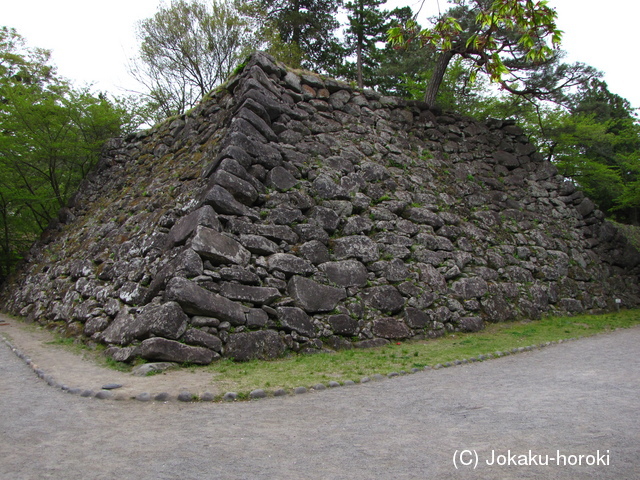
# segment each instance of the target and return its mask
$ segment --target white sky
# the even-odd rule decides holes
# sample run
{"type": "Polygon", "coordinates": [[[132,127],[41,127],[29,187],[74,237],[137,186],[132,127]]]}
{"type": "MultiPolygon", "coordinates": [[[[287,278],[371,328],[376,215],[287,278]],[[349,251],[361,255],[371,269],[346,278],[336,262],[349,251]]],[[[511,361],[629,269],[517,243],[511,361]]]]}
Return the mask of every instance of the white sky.
{"type": "MultiPolygon", "coordinates": [[[[137,21],[153,16],[162,0],[110,0],[103,2],[92,0],[4,0],[0,11],[0,25],[15,28],[27,41],[29,46],[53,50],[53,62],[58,68],[59,74],[73,81],[76,85],[93,84],[95,89],[120,94],[127,89],[136,89],[136,84],[128,74],[127,63],[136,54],[135,25],[137,21]]],[[[549,5],[557,9],[559,26],[564,32],[562,48],[568,52],[567,62],[582,61],[604,72],[610,90],[630,100],[634,107],[640,107],[640,84],[636,78],[640,75],[639,56],[635,51],[637,28],[637,20],[640,16],[640,2],[634,0],[549,0],[549,5]]],[[[421,19],[438,13],[438,4],[444,12],[448,5],[446,0],[425,0],[421,19]]],[[[422,2],[418,0],[390,0],[386,7],[410,6],[416,11],[422,2]]]]}

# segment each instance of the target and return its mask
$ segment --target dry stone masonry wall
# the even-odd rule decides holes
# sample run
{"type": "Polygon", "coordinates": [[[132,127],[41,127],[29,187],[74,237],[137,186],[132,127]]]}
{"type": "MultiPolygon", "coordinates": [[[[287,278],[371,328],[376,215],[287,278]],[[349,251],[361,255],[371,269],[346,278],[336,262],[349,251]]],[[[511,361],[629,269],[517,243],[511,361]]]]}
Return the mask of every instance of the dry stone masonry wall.
{"type": "Polygon", "coordinates": [[[551,163],[545,161],[514,122],[491,120],[482,124],[457,115],[434,112],[422,104],[355,90],[343,82],[289,70],[264,54],[254,54],[236,77],[189,113],[150,130],[109,142],[99,165],[35,247],[20,272],[4,286],[3,303],[7,311],[110,346],[107,353],[123,362],[136,358],[207,364],[222,356],[238,360],[279,357],[288,351],[305,352],[378,345],[403,339],[436,337],[448,331],[477,331],[486,323],[557,314],[605,311],[640,304],[638,281],[640,257],[588,198],[559,176],[551,163]]]}

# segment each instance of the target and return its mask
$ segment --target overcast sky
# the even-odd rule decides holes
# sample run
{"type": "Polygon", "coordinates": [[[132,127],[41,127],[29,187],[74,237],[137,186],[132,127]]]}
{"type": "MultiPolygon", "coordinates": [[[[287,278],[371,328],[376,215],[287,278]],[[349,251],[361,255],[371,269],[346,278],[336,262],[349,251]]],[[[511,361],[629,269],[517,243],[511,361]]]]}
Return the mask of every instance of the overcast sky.
{"type": "MultiPolygon", "coordinates": [[[[58,68],[59,74],[73,81],[76,85],[93,84],[95,89],[119,94],[128,89],[135,89],[136,84],[128,74],[127,63],[136,53],[135,25],[140,20],[152,16],[160,4],[161,0],[111,0],[103,2],[92,0],[40,0],[8,1],[1,8],[0,25],[15,28],[27,41],[30,46],[53,50],[53,62],[58,68]]],[[[549,5],[557,9],[559,27],[564,30],[563,47],[568,53],[567,62],[581,61],[603,71],[610,90],[630,100],[634,107],[640,107],[639,57],[635,49],[637,43],[637,20],[640,16],[640,3],[636,0],[549,0],[549,5]]],[[[438,13],[438,4],[443,11],[447,9],[447,0],[425,0],[421,19],[438,13]]],[[[387,6],[410,6],[416,11],[422,2],[414,0],[391,0],[387,6]]]]}

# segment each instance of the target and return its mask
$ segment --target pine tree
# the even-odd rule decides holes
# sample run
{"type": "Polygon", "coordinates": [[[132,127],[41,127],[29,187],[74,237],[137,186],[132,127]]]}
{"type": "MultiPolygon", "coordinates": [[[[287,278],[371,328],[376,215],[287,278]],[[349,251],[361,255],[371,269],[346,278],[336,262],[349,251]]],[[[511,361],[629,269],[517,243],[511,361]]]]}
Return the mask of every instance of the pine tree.
{"type": "Polygon", "coordinates": [[[389,17],[389,12],[378,8],[386,2],[382,0],[354,0],[346,3],[345,7],[348,13],[349,24],[346,33],[346,46],[349,51],[355,51],[356,61],[356,79],[359,87],[364,89],[365,79],[365,70],[369,71],[367,77],[372,77],[372,72],[378,64],[379,53],[376,44],[385,40],[385,34],[388,27],[387,21],[389,17]]]}

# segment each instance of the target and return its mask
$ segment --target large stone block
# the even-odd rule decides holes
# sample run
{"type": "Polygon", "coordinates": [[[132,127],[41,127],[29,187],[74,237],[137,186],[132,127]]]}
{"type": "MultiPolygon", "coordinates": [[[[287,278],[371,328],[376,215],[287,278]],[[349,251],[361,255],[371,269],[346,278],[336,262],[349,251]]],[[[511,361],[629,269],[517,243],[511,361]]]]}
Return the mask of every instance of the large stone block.
{"type": "Polygon", "coordinates": [[[376,337],[380,337],[386,339],[403,339],[411,336],[411,331],[402,320],[394,318],[381,318],[373,322],[372,328],[372,332],[376,337]]]}
{"type": "Polygon", "coordinates": [[[298,181],[290,172],[283,167],[279,166],[269,171],[266,178],[266,184],[268,187],[276,189],[282,192],[288,191],[296,185],[298,181]]]}
{"type": "Polygon", "coordinates": [[[259,255],[270,255],[276,253],[279,248],[277,244],[270,240],[262,236],[250,234],[240,235],[240,243],[248,250],[252,253],[259,255]]]}
{"type": "Polygon", "coordinates": [[[174,301],[178,303],[186,313],[193,315],[198,315],[217,318],[223,321],[228,321],[235,326],[244,325],[246,322],[246,308],[240,304],[232,301],[222,296],[207,290],[199,286],[193,282],[183,278],[176,277],[169,281],[165,293],[165,298],[169,301],[174,301]]]}
{"type": "Polygon", "coordinates": [[[358,321],[348,315],[344,314],[340,314],[336,315],[331,315],[326,319],[334,333],[338,335],[349,336],[353,336],[357,334],[358,326],[358,321]]]}
{"type": "Polygon", "coordinates": [[[420,329],[429,326],[431,321],[431,317],[423,311],[416,308],[410,307],[405,308],[405,323],[410,327],[416,329],[420,329]]]}
{"type": "Polygon", "coordinates": [[[244,332],[231,334],[224,350],[224,356],[232,359],[236,361],[246,361],[254,359],[267,360],[280,357],[286,352],[286,347],[283,339],[278,333],[272,330],[263,330],[252,332],[244,332]]]}
{"type": "Polygon", "coordinates": [[[154,336],[176,339],[180,337],[186,329],[188,317],[176,302],[168,302],[163,304],[150,304],[142,308],[137,315],[130,314],[126,309],[122,310],[102,334],[102,339],[107,343],[126,345],[137,339],[142,339],[154,336]]]}
{"type": "Polygon", "coordinates": [[[281,294],[277,288],[245,285],[225,282],[221,284],[220,293],[221,295],[232,300],[236,300],[260,305],[265,304],[269,304],[281,296],[281,294]]]}
{"type": "Polygon", "coordinates": [[[191,328],[184,333],[181,339],[186,344],[197,346],[204,347],[217,352],[220,352],[222,348],[222,342],[219,337],[205,332],[199,329],[191,328]]]}
{"type": "Polygon", "coordinates": [[[364,286],[367,282],[367,276],[368,274],[365,266],[357,260],[346,260],[342,261],[322,263],[319,267],[327,276],[330,282],[342,287],[359,286],[359,287],[364,286]]]}
{"type": "Polygon", "coordinates": [[[496,162],[500,165],[502,165],[511,170],[516,168],[520,166],[520,162],[516,156],[508,152],[504,151],[496,151],[493,156],[496,162]]]}
{"type": "Polygon", "coordinates": [[[377,261],[380,257],[378,246],[372,239],[366,236],[356,235],[336,239],[333,243],[333,253],[338,260],[351,258],[355,258],[367,263],[377,261]]]}
{"type": "Polygon", "coordinates": [[[432,226],[434,229],[438,229],[444,225],[444,222],[441,217],[437,214],[426,208],[420,207],[415,207],[411,208],[408,208],[403,214],[404,217],[413,222],[432,226]]]}
{"type": "Polygon", "coordinates": [[[394,314],[400,311],[404,306],[404,297],[400,294],[396,288],[390,285],[381,285],[383,286],[370,287],[363,291],[362,298],[367,305],[383,312],[394,314]]]}
{"type": "Polygon", "coordinates": [[[275,270],[280,271],[286,274],[295,274],[304,275],[313,273],[315,269],[309,261],[291,254],[281,253],[277,253],[267,257],[267,262],[270,270],[275,270]]]}
{"type": "Polygon", "coordinates": [[[467,300],[469,299],[482,297],[484,295],[488,292],[488,285],[486,281],[479,277],[474,277],[470,278],[463,278],[453,283],[451,287],[455,295],[460,298],[467,300]]]}
{"type": "Polygon", "coordinates": [[[167,239],[167,246],[170,248],[176,245],[181,245],[191,236],[198,226],[204,226],[220,232],[221,228],[217,214],[211,206],[206,205],[179,219],[170,230],[167,239]]]}
{"type": "Polygon", "coordinates": [[[211,205],[215,211],[221,214],[230,215],[245,216],[257,220],[259,217],[254,210],[236,200],[231,193],[221,186],[216,184],[204,195],[203,202],[207,205],[211,205]]]}
{"type": "Polygon", "coordinates": [[[213,183],[222,187],[230,193],[236,200],[245,205],[250,206],[254,203],[258,196],[258,193],[254,187],[248,182],[224,170],[219,170],[212,176],[212,181],[213,183]]]}
{"type": "Polygon", "coordinates": [[[282,327],[287,330],[291,330],[308,337],[316,337],[313,323],[309,316],[302,309],[295,307],[280,307],[277,309],[278,317],[282,327]]]}
{"type": "Polygon", "coordinates": [[[458,322],[461,330],[467,332],[476,332],[481,331],[484,327],[484,322],[481,317],[463,317],[458,320],[458,322]]]}
{"type": "Polygon", "coordinates": [[[344,288],[339,288],[321,284],[310,279],[296,275],[292,277],[288,284],[288,289],[289,293],[294,300],[297,306],[310,313],[317,312],[331,311],[335,308],[338,302],[346,298],[346,293],[344,288]]]}
{"type": "Polygon", "coordinates": [[[206,348],[186,345],[176,341],[157,337],[145,340],[140,344],[139,353],[141,357],[150,360],[156,360],[172,362],[201,364],[205,365],[211,363],[216,356],[214,352],[206,348]]]}
{"type": "Polygon", "coordinates": [[[192,242],[191,247],[194,251],[204,258],[209,259],[214,265],[227,264],[235,264],[243,266],[247,265],[251,257],[251,253],[235,240],[210,228],[199,226],[196,231],[196,234],[192,242]]]}

